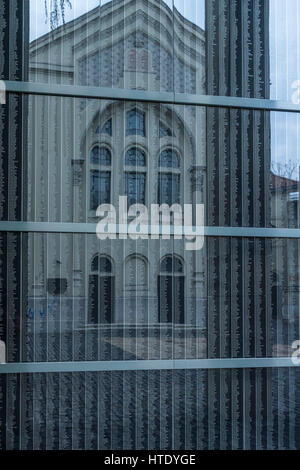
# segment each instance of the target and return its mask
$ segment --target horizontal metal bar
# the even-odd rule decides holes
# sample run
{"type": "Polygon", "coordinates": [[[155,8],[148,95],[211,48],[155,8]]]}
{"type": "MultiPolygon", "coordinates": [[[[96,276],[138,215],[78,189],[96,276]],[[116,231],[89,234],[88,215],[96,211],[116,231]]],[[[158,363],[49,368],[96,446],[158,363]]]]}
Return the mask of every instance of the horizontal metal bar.
{"type": "Polygon", "coordinates": [[[114,88],[73,85],[47,84],[30,82],[14,81],[5,81],[6,92],[41,95],[67,97],[118,100],[146,102],[152,102],[165,104],[202,106],[253,109],[259,110],[289,112],[300,112],[300,105],[289,102],[274,100],[224,96],[199,95],[180,93],[147,91],[126,89],[114,88]]]}
{"type": "Polygon", "coordinates": [[[3,222],[0,222],[0,232],[11,232],[30,232],[69,233],[75,233],[96,234],[96,224],[92,223],[71,223],[49,222],[34,222],[12,221],[7,221],[3,222]]]}
{"type": "Polygon", "coordinates": [[[146,91],[115,88],[100,87],[73,85],[47,84],[30,82],[14,81],[5,81],[5,88],[6,92],[10,92],[40,95],[79,98],[105,99],[114,100],[150,102],[160,102],[174,104],[174,93],[162,92],[150,92],[146,91]]]}
{"type": "MultiPolygon", "coordinates": [[[[217,227],[207,226],[205,227],[198,227],[198,233],[195,227],[182,227],[181,231],[185,235],[224,237],[247,237],[270,238],[300,238],[300,229],[278,228],[241,227],[217,227]]],[[[27,232],[50,233],[69,233],[96,234],[96,230],[97,224],[93,223],[72,223],[50,222],[37,222],[15,221],[2,221],[0,224],[0,232],[27,232]]],[[[157,226],[150,225],[147,230],[140,233],[147,234],[148,232],[149,238],[153,234],[157,234],[157,226]]],[[[116,224],[116,234],[122,234],[127,233],[123,226],[116,224]]],[[[171,236],[174,231],[171,225],[170,230],[171,236]]],[[[165,233],[165,226],[163,232],[160,228],[159,234],[165,233]]],[[[177,226],[175,233],[179,233],[180,231],[177,226]]]]}
{"type": "Polygon", "coordinates": [[[299,365],[293,363],[289,356],[284,358],[239,358],[217,359],[158,360],[117,361],[105,361],[59,362],[16,363],[12,363],[0,364],[0,374],[33,373],[80,372],[115,371],[163,370],[209,369],[228,369],[263,368],[292,367],[298,367],[299,365]]]}
{"type": "Polygon", "coordinates": [[[271,228],[249,227],[219,227],[204,227],[204,235],[207,236],[237,237],[244,237],[279,238],[300,238],[300,229],[278,228],[271,228]]]}
{"type": "Polygon", "coordinates": [[[175,93],[174,104],[183,105],[189,105],[202,106],[217,107],[236,108],[249,109],[270,111],[293,112],[300,112],[300,106],[289,102],[274,100],[250,98],[223,96],[202,95],[198,95],[175,93]]]}

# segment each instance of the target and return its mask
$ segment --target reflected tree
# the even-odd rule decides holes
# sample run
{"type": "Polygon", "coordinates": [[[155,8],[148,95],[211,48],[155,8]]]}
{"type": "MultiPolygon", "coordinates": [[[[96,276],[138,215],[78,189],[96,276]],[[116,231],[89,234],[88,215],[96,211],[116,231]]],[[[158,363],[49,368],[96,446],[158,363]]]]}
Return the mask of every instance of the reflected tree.
{"type": "Polygon", "coordinates": [[[44,0],[45,7],[46,21],[50,18],[50,24],[51,30],[52,30],[56,29],[59,25],[60,17],[63,25],[65,22],[65,8],[67,7],[72,8],[72,5],[71,0],[44,0]]]}

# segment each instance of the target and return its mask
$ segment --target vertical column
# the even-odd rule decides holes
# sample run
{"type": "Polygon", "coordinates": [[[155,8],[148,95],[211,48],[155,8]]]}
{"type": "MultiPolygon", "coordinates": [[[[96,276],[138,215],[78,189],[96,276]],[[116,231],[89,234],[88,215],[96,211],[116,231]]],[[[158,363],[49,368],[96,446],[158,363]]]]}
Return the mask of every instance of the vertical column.
{"type": "MultiPolygon", "coordinates": [[[[26,146],[27,98],[20,95],[9,94],[6,98],[5,103],[0,105],[0,192],[1,196],[0,215],[0,220],[18,221],[26,217],[26,193],[23,183],[26,172],[26,146]]],[[[24,264],[26,270],[27,251],[21,234],[1,233],[0,240],[0,339],[6,343],[7,361],[15,362],[22,360],[22,317],[26,310],[26,287],[27,277],[24,270],[24,264]]],[[[0,80],[26,80],[28,75],[29,11],[29,0],[13,0],[0,3],[0,80]]],[[[20,376],[7,376],[1,378],[0,425],[1,449],[17,449],[21,447],[20,434],[20,376]]]]}
{"type": "MultiPolygon", "coordinates": [[[[206,264],[205,247],[202,248],[204,249],[193,252],[194,262],[194,280],[195,302],[195,326],[200,327],[201,331],[206,331],[207,327],[207,317],[206,294],[206,264]]],[[[198,204],[205,204],[206,177],[206,167],[202,165],[195,165],[190,170],[190,174],[193,208],[198,204]]],[[[206,210],[205,206],[203,210],[206,210]]]]}
{"type": "MultiPolygon", "coordinates": [[[[264,227],[269,225],[270,118],[268,113],[257,111],[216,109],[210,108],[207,112],[207,225],[264,227]]],[[[217,238],[209,240],[208,279],[208,357],[230,357],[266,355],[266,346],[270,303],[267,299],[270,295],[269,282],[266,276],[268,259],[264,240],[225,240],[217,238]]],[[[258,0],[206,0],[206,11],[207,94],[215,95],[269,98],[269,2],[258,0]]],[[[210,398],[209,415],[212,440],[210,444],[224,448],[232,445],[235,449],[242,446],[263,448],[265,442],[255,435],[263,428],[266,418],[265,403],[260,398],[266,391],[266,375],[245,370],[242,382],[234,370],[231,375],[226,371],[220,375],[211,371],[209,394],[210,398]],[[223,393],[235,394],[238,399],[231,411],[223,393]],[[230,421],[231,413],[244,422],[244,427],[230,421]],[[240,433],[242,428],[245,434],[242,441],[240,433]],[[215,398],[219,392],[221,403],[215,398]],[[234,429],[234,443],[230,438],[234,429]]]]}

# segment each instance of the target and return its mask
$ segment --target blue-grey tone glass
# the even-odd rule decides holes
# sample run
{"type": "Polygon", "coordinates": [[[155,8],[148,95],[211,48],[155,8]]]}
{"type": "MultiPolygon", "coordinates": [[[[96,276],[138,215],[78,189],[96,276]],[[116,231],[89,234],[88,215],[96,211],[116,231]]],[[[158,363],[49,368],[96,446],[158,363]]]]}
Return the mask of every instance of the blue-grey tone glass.
{"type": "Polygon", "coordinates": [[[126,152],[125,159],[125,165],[132,166],[146,166],[146,157],[144,152],[136,148],[131,148],[126,152]]]}
{"type": "Polygon", "coordinates": [[[111,181],[111,173],[103,171],[93,170],[91,173],[91,177],[90,182],[91,186],[90,193],[90,209],[96,210],[99,205],[111,202],[110,201],[111,181]]]}
{"type": "Polygon", "coordinates": [[[170,206],[180,202],[180,176],[176,174],[166,173],[159,173],[158,190],[158,204],[167,204],[170,206]]]}
{"type": "Polygon", "coordinates": [[[104,147],[99,147],[97,146],[92,149],[91,154],[91,163],[101,165],[110,166],[111,164],[111,154],[109,150],[108,149],[104,147]]]}
{"type": "Polygon", "coordinates": [[[172,149],[168,149],[163,151],[160,155],[159,160],[159,165],[160,167],[173,168],[180,168],[180,161],[178,156],[176,152],[175,153],[172,149]]]}
{"type": "Polygon", "coordinates": [[[167,255],[162,261],[160,265],[160,270],[161,272],[165,272],[172,273],[172,272],[181,273],[183,272],[183,268],[182,261],[176,257],[167,255]]]}
{"type": "Polygon", "coordinates": [[[126,135],[139,135],[143,137],[145,137],[145,115],[144,113],[139,111],[139,110],[134,109],[127,112],[126,119],[126,135]]]}
{"type": "Polygon", "coordinates": [[[300,66],[300,0],[21,0],[0,3],[0,449],[103,449],[108,451],[144,449],[161,453],[201,449],[300,449],[300,203],[300,66]]]}

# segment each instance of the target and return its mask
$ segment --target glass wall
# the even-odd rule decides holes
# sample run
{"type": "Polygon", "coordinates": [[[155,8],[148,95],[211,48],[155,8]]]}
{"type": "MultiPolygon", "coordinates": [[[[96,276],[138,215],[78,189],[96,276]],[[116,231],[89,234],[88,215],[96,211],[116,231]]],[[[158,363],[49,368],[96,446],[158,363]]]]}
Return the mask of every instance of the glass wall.
{"type": "Polygon", "coordinates": [[[300,10],[297,0],[167,0],[93,0],[77,1],[14,0],[0,5],[1,42],[0,85],[0,155],[0,449],[162,449],[299,449],[300,404],[298,368],[299,315],[300,163],[298,73],[300,10]]]}
{"type": "Polygon", "coordinates": [[[7,394],[5,405],[11,410],[6,421],[6,434],[2,423],[2,447],[29,449],[102,449],[123,450],[160,449],[160,451],[194,449],[299,449],[299,403],[296,392],[299,381],[299,369],[278,368],[266,369],[253,369],[130,371],[17,374],[2,375],[0,381],[0,394],[7,394]],[[26,401],[26,394],[35,398],[26,401]],[[21,394],[16,396],[16,390],[21,390],[21,394]],[[22,416],[18,413],[21,405],[22,416]]]}

